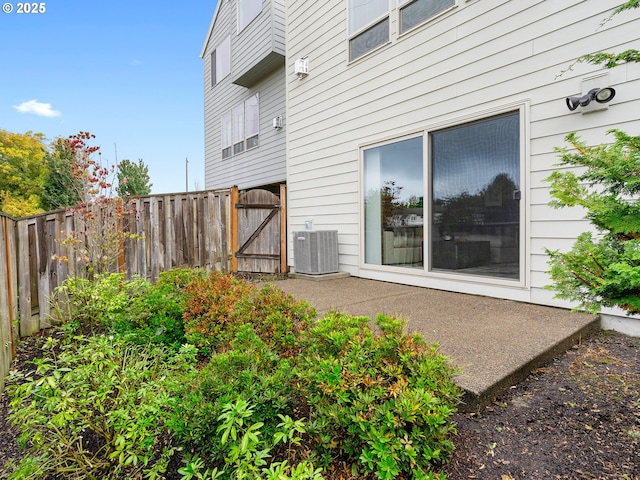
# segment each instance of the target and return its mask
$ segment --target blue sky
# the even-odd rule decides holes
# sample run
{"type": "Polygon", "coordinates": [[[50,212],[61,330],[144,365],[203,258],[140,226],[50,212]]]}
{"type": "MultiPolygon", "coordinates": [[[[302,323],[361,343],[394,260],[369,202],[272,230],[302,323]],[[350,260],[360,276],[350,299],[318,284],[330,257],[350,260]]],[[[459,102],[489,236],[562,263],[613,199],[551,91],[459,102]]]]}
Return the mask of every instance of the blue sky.
{"type": "Polygon", "coordinates": [[[203,76],[203,64],[199,56],[218,0],[190,0],[186,2],[174,2],[110,0],[106,1],[51,0],[44,2],[44,13],[17,13],[18,2],[1,0],[3,11],[0,15],[0,129],[18,133],[29,131],[44,133],[49,140],[85,131],[95,134],[105,162],[114,163],[116,159],[143,160],[149,167],[153,193],[183,192],[186,187],[185,158],[189,160],[189,190],[204,189],[203,76]]]}

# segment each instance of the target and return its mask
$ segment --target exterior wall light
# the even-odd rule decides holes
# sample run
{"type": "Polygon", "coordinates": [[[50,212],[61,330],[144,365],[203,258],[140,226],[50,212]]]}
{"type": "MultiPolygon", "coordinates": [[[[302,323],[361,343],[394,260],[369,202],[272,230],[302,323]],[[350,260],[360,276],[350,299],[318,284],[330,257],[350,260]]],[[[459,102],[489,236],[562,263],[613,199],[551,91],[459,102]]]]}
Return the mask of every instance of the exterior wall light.
{"type": "Polygon", "coordinates": [[[599,103],[606,103],[613,99],[615,95],[615,90],[611,87],[607,87],[603,88],[593,88],[588,93],[581,97],[566,97],[566,104],[570,111],[576,110],[579,106],[586,107],[590,102],[594,100],[599,103]]]}
{"type": "Polygon", "coordinates": [[[294,66],[294,72],[300,80],[304,78],[309,75],[309,65],[308,56],[306,56],[296,60],[294,66]]]}

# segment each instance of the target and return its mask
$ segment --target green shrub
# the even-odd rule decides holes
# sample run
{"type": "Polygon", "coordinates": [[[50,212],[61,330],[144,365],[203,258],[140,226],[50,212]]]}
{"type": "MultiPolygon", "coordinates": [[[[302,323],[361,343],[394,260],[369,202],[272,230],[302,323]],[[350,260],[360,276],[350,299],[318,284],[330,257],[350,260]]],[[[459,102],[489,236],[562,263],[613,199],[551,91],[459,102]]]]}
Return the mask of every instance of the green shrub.
{"type": "Polygon", "coordinates": [[[316,310],[306,302],[298,300],[282,291],[270,283],[259,289],[253,289],[244,297],[237,304],[232,315],[234,321],[230,326],[229,334],[234,335],[238,327],[245,323],[251,323],[257,336],[279,355],[287,357],[298,355],[301,347],[300,342],[301,335],[311,327],[316,317],[316,310]]]}
{"type": "Polygon", "coordinates": [[[154,284],[148,284],[135,292],[130,303],[129,308],[117,317],[112,319],[111,327],[113,331],[128,336],[129,340],[140,344],[149,343],[156,343],[171,346],[176,350],[186,342],[184,331],[183,315],[185,306],[185,288],[197,279],[205,276],[204,271],[192,269],[175,269],[160,274],[158,281],[154,284]]]}
{"type": "Polygon", "coordinates": [[[131,478],[166,467],[167,460],[163,454],[161,439],[167,435],[162,420],[168,398],[164,377],[172,370],[181,374],[193,359],[187,354],[176,357],[173,363],[166,362],[162,351],[128,345],[120,340],[105,336],[97,336],[76,341],[63,347],[58,356],[51,347],[51,357],[36,361],[36,371],[22,375],[17,384],[8,386],[11,410],[9,420],[21,429],[20,443],[28,452],[9,478],[102,478],[108,479],[131,478]]]}
{"type": "Polygon", "coordinates": [[[52,303],[53,318],[61,323],[75,325],[84,331],[92,333],[102,332],[109,328],[113,322],[129,312],[131,307],[137,298],[143,297],[150,284],[145,280],[137,277],[130,281],[126,281],[124,274],[101,274],[95,276],[93,281],[78,277],[69,277],[56,289],[52,303]]]}
{"type": "Polygon", "coordinates": [[[379,479],[392,479],[401,474],[415,479],[430,478],[432,466],[446,460],[453,450],[452,435],[456,431],[450,420],[459,399],[460,392],[451,379],[453,372],[446,358],[439,354],[435,345],[429,346],[417,335],[408,336],[403,334],[403,322],[380,314],[376,321],[382,333],[376,336],[368,326],[368,319],[330,312],[308,333],[307,346],[296,372],[311,409],[309,432],[316,442],[316,449],[325,467],[338,458],[363,472],[376,474],[379,479]]]}
{"type": "Polygon", "coordinates": [[[221,341],[229,325],[233,320],[233,313],[237,304],[253,290],[255,286],[233,277],[219,272],[214,272],[204,278],[197,278],[185,288],[185,310],[183,315],[185,330],[185,336],[188,342],[198,346],[203,354],[207,355],[211,354],[221,341]]]}
{"type": "Polygon", "coordinates": [[[263,431],[267,435],[272,435],[275,431],[279,414],[290,415],[296,402],[293,380],[293,367],[290,360],[278,357],[255,333],[251,324],[240,327],[235,339],[227,351],[212,356],[206,366],[186,378],[176,379],[176,397],[168,424],[176,437],[191,450],[196,451],[210,462],[223,462],[224,450],[216,433],[219,426],[218,420],[224,405],[241,399],[251,403],[254,421],[264,423],[263,431]]]}
{"type": "Polygon", "coordinates": [[[163,274],[155,285],[139,279],[128,282],[119,274],[97,276],[95,283],[73,278],[59,290],[66,300],[57,305],[62,318],[94,331],[107,329],[115,335],[73,340],[61,350],[52,339],[49,359],[38,361],[37,371],[26,375],[13,390],[11,420],[23,427],[22,443],[30,449],[12,478],[57,476],[75,478],[161,478],[176,451],[185,451],[183,478],[319,480],[322,472],[314,465],[333,466],[338,462],[359,474],[384,478],[434,478],[431,471],[453,451],[451,436],[455,431],[450,419],[461,393],[451,380],[453,371],[435,345],[428,345],[417,335],[405,335],[403,321],[382,315],[377,317],[378,334],[371,330],[368,318],[332,313],[317,321],[315,309],[269,285],[260,288],[225,274],[177,269],[163,274]]]}
{"type": "Polygon", "coordinates": [[[556,148],[561,160],[559,165],[576,168],[556,170],[546,179],[550,184],[551,201],[549,205],[555,208],[582,207],[585,211],[585,216],[598,231],[598,236],[588,232],[580,234],[569,252],[545,249],[549,257],[550,274],[553,284],[547,287],[556,290],[556,297],[579,302],[578,309],[596,313],[604,307],[618,307],[626,311],[628,315],[640,313],[640,175],[640,136],[630,136],[616,129],[608,131],[615,136],[615,141],[610,145],[589,146],[573,132],[566,137],[572,148],[556,148]]]}
{"type": "Polygon", "coordinates": [[[185,334],[187,341],[198,346],[203,354],[208,355],[215,349],[226,349],[242,325],[252,322],[256,334],[279,353],[287,356],[296,355],[299,349],[298,340],[300,333],[308,329],[316,315],[315,311],[307,302],[297,300],[269,284],[259,289],[255,285],[225,274],[215,272],[204,278],[198,278],[185,289],[186,298],[184,306],[185,334]]]}

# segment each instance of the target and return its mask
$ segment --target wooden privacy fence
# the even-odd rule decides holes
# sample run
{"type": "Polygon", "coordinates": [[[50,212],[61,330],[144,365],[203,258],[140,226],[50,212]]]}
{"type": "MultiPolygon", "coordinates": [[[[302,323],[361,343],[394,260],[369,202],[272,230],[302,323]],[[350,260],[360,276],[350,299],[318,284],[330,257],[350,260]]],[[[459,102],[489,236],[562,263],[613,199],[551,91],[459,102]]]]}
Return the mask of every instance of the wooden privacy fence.
{"type": "MultiPolygon", "coordinates": [[[[69,210],[59,210],[17,220],[0,214],[0,392],[4,386],[4,378],[13,357],[13,335],[29,336],[50,325],[50,299],[55,289],[70,275],[82,275],[82,262],[60,244],[68,232],[82,230],[82,217],[69,210]],[[68,256],[69,262],[63,262],[56,259],[56,255],[68,256]]],[[[213,270],[228,271],[231,257],[230,206],[232,189],[179,194],[155,195],[137,198],[133,202],[132,214],[125,218],[123,228],[140,238],[124,240],[124,253],[118,260],[118,267],[130,277],[137,274],[154,282],[161,272],[182,266],[213,270]]]]}
{"type": "Polygon", "coordinates": [[[4,388],[4,378],[9,369],[12,360],[15,355],[14,330],[12,326],[12,319],[17,318],[18,310],[16,263],[15,220],[0,213],[0,393],[4,388]]]}

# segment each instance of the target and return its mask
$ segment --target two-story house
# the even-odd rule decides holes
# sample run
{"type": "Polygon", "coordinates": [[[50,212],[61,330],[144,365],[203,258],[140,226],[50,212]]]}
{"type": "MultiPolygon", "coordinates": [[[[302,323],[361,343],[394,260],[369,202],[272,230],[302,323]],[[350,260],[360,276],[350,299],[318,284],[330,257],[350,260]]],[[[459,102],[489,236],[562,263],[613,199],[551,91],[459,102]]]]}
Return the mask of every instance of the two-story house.
{"type": "Polygon", "coordinates": [[[241,189],[272,186],[286,182],[285,157],[285,13],[284,0],[218,0],[214,15],[201,52],[204,68],[205,189],[226,188],[236,185],[241,189]]]}
{"type": "Polygon", "coordinates": [[[547,305],[564,306],[545,285],[549,283],[546,248],[569,250],[579,233],[591,229],[581,210],[549,208],[549,186],[544,180],[555,169],[558,158],[555,147],[566,146],[564,137],[574,130],[591,145],[611,141],[606,131],[614,127],[635,135],[640,129],[640,64],[625,64],[610,70],[575,61],[581,54],[639,48],[640,11],[634,10],[606,20],[621,0],[529,0],[327,0],[320,2],[287,1],[287,172],[289,232],[303,230],[310,220],[316,230],[338,230],[340,269],[354,276],[547,305]],[[589,105],[575,107],[576,100],[595,88],[602,90],[589,105]],[[307,68],[299,75],[302,61],[307,68]]]}

